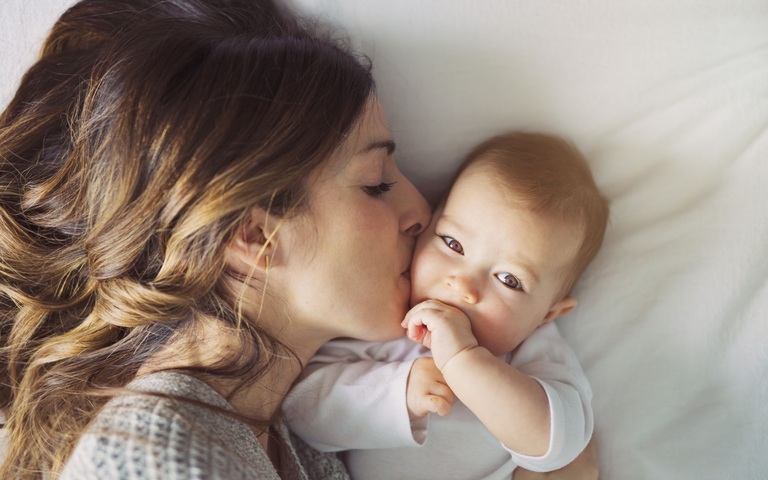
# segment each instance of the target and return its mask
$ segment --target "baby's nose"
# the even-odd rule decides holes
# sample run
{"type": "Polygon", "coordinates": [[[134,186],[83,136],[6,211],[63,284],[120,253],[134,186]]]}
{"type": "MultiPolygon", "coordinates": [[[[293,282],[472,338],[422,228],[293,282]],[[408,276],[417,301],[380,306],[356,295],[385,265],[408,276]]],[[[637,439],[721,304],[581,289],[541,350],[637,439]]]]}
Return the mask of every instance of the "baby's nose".
{"type": "Polygon", "coordinates": [[[479,297],[478,291],[473,282],[467,277],[459,275],[449,275],[446,280],[447,285],[454,293],[460,297],[462,301],[468,304],[477,304],[479,297]]]}

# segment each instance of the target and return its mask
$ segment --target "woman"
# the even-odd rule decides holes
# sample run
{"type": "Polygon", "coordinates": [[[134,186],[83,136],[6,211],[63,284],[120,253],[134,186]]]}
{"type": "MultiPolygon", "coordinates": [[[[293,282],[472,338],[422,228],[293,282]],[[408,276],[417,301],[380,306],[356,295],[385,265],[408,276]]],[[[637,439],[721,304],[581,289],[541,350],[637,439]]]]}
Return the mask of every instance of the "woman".
{"type": "Polygon", "coordinates": [[[324,341],[341,336],[383,341],[403,334],[399,324],[409,304],[408,270],[414,238],[428,221],[428,205],[393,162],[394,144],[375,96],[369,67],[327,36],[318,35],[269,3],[250,0],[83,0],[62,16],[47,39],[39,61],[31,68],[0,120],[0,303],[1,407],[7,418],[10,445],[0,478],[346,478],[336,457],[322,456],[289,437],[279,418],[279,405],[303,364],[324,341]]]}

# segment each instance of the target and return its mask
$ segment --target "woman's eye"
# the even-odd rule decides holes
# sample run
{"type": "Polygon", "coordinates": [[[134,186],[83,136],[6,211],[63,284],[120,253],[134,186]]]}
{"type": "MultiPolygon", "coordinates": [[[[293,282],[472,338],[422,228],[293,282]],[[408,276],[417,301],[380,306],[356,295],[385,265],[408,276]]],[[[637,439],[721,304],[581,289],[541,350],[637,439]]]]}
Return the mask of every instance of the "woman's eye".
{"type": "Polygon", "coordinates": [[[382,196],[386,192],[390,191],[396,182],[387,183],[385,182],[380,183],[380,184],[372,186],[366,186],[362,187],[363,191],[368,195],[375,198],[382,196]]]}
{"type": "Polygon", "coordinates": [[[522,284],[518,278],[512,274],[508,273],[498,273],[500,274],[495,274],[496,278],[506,287],[510,289],[517,290],[522,290],[522,284]]]}
{"type": "Polygon", "coordinates": [[[440,237],[447,246],[452,250],[458,253],[463,255],[464,252],[461,243],[455,239],[449,236],[441,235],[440,237]]]}

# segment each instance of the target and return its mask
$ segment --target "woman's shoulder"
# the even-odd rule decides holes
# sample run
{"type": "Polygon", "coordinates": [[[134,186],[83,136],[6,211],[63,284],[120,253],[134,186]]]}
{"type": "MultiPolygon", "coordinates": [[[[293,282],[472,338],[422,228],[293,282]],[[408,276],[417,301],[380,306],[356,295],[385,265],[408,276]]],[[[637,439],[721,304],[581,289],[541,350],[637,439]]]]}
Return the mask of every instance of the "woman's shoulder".
{"type": "Polygon", "coordinates": [[[280,479],[249,428],[244,424],[205,405],[231,410],[229,403],[204,382],[183,374],[165,372],[146,376],[127,385],[132,390],[157,394],[121,395],[109,401],[81,437],[62,474],[62,479],[197,479],[280,479]],[[193,402],[176,399],[185,397],[193,402]]]}
{"type": "Polygon", "coordinates": [[[336,453],[318,451],[307,444],[297,436],[292,434],[288,434],[288,430],[286,426],[282,424],[281,429],[286,438],[289,438],[289,443],[294,452],[294,456],[298,458],[305,472],[306,477],[310,479],[337,480],[350,480],[347,470],[343,463],[339,458],[336,453]]]}

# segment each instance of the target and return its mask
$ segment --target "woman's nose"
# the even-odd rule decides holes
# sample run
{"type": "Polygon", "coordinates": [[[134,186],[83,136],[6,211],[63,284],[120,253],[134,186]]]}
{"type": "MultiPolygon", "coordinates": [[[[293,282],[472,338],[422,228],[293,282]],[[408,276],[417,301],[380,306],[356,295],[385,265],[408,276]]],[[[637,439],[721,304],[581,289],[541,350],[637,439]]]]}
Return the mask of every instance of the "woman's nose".
{"type": "Polygon", "coordinates": [[[449,275],[446,279],[446,284],[454,293],[457,296],[465,303],[474,305],[478,302],[479,298],[478,290],[474,284],[469,278],[459,275],[449,275]]]}
{"type": "Polygon", "coordinates": [[[404,211],[401,217],[401,231],[412,236],[417,236],[426,228],[429,223],[431,214],[429,205],[425,199],[412,183],[403,176],[402,180],[404,184],[403,194],[401,198],[404,206],[404,211]]]}

